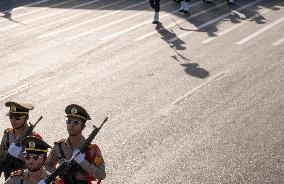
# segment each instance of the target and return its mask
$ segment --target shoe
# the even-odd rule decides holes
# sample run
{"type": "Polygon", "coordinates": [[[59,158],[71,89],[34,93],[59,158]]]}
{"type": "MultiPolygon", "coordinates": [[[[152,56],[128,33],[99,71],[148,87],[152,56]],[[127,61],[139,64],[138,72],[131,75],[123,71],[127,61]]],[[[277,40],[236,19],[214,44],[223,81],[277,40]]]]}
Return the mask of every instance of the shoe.
{"type": "Polygon", "coordinates": [[[234,0],[227,0],[228,4],[234,4],[234,0]]]}

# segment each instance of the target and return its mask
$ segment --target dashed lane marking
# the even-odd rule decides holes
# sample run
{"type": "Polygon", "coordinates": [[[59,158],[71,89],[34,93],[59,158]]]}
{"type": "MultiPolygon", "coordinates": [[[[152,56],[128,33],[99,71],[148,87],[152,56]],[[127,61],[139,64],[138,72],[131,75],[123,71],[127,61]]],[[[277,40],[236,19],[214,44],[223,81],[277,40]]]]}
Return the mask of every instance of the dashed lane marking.
{"type": "Polygon", "coordinates": [[[186,99],[190,98],[191,96],[195,94],[200,90],[207,87],[213,83],[214,82],[218,80],[219,80],[227,75],[227,72],[221,72],[210,78],[210,79],[203,83],[191,90],[181,97],[177,99],[172,103],[166,107],[160,110],[155,116],[160,115],[166,115],[173,109],[177,107],[186,101],[186,99]]]}
{"type": "MultiPolygon", "coordinates": [[[[34,28],[24,31],[23,31],[18,34],[26,34],[32,32],[37,32],[37,30],[57,24],[65,22],[68,20],[74,19],[74,18],[82,16],[91,13],[88,11],[84,11],[83,13],[79,13],[71,16],[69,16],[65,18],[54,21],[50,23],[45,24],[40,26],[32,27],[34,28]]],[[[119,1],[99,7],[101,9],[102,9],[116,5],[123,2],[128,1],[126,0],[122,0],[120,1],[119,1]]],[[[97,0],[96,1],[92,1],[78,5],[74,7],[73,8],[73,9],[92,4],[93,3],[97,2],[97,0]]],[[[71,9],[70,11],[72,11],[71,9]]]]}
{"type": "Polygon", "coordinates": [[[18,87],[17,88],[7,92],[2,95],[0,95],[0,101],[1,101],[12,96],[20,93],[31,88],[32,87],[37,86],[48,81],[51,77],[47,77],[47,78],[42,79],[36,82],[30,82],[22,85],[18,87]]]}
{"type": "Polygon", "coordinates": [[[284,17],[283,17],[279,19],[266,26],[254,33],[248,36],[236,43],[236,44],[240,45],[245,43],[253,39],[264,32],[279,24],[283,21],[284,21],[284,17]]]}
{"type": "Polygon", "coordinates": [[[282,44],[283,44],[284,40],[284,37],[282,37],[282,38],[272,44],[274,46],[278,46],[282,44]]]}
{"type": "MultiPolygon", "coordinates": [[[[43,0],[38,2],[37,2],[25,5],[12,9],[6,10],[2,12],[0,12],[1,14],[5,14],[9,12],[17,10],[22,9],[26,7],[27,7],[39,4],[50,1],[51,0],[43,0]]],[[[0,21],[1,22],[5,21],[7,20],[2,20],[4,21],[0,21]]]]}
{"type": "MultiPolygon", "coordinates": [[[[21,17],[32,14],[38,12],[49,9],[49,8],[53,8],[67,3],[75,0],[69,0],[67,1],[62,2],[55,4],[54,4],[48,7],[44,8],[39,8],[35,10],[24,13],[23,14],[15,15],[11,16],[13,17],[13,19],[21,17]]],[[[14,25],[4,27],[1,29],[0,30],[0,31],[4,31],[18,26],[18,24],[14,24],[14,25]]],[[[33,21],[33,18],[32,20],[22,22],[24,23],[22,24],[25,24],[33,21]]],[[[7,19],[3,20],[0,22],[8,21],[7,19]]],[[[38,18],[34,19],[37,20],[38,20],[38,18]]]]}
{"type": "MultiPolygon", "coordinates": [[[[151,19],[148,20],[143,22],[128,28],[119,32],[117,32],[111,35],[107,36],[101,39],[104,40],[109,40],[113,38],[126,33],[133,30],[143,26],[147,24],[153,20],[151,19]]],[[[163,14],[165,15],[160,16],[160,19],[167,17],[173,14],[178,12],[178,10],[175,10],[169,13],[163,14]]],[[[203,2],[197,2],[189,6],[192,7],[196,6],[198,5],[202,3],[203,2]]]]}
{"type": "MultiPolygon", "coordinates": [[[[202,14],[207,13],[207,12],[222,6],[228,3],[222,3],[218,5],[207,9],[208,10],[203,10],[195,14],[187,16],[186,18],[175,22],[164,27],[167,29],[172,27],[176,25],[176,24],[180,24],[184,22],[189,21],[187,20],[198,16],[202,14]]],[[[146,34],[139,37],[133,40],[136,41],[140,41],[149,37],[155,34],[158,34],[157,31],[153,31],[151,32],[146,34]]]]}
{"type": "MultiPolygon", "coordinates": [[[[147,1],[142,1],[144,2],[140,2],[126,7],[118,11],[114,11],[106,14],[102,16],[93,18],[94,19],[90,19],[86,21],[81,22],[72,26],[67,27],[63,29],[61,29],[51,32],[44,34],[38,37],[36,37],[40,39],[44,38],[58,34],[72,29],[95,21],[108,16],[116,14],[123,11],[123,10],[132,8],[138,6],[148,3],[147,1]]],[[[142,13],[144,13],[143,11],[142,13]]]]}
{"type": "MultiPolygon", "coordinates": [[[[240,23],[236,24],[221,32],[217,33],[216,32],[217,37],[211,37],[201,42],[204,44],[206,44],[227,34],[236,29],[247,23],[252,22],[249,20],[252,20],[258,17],[271,11],[272,11],[272,9],[264,8],[258,13],[259,14],[253,16],[248,19],[245,20],[240,23]]],[[[276,5],[275,7],[277,7],[276,5]]]]}
{"type": "MultiPolygon", "coordinates": [[[[194,30],[190,32],[186,32],[179,35],[175,37],[168,40],[169,43],[173,42],[180,39],[193,33],[193,31],[196,31],[197,31],[208,26],[225,18],[226,17],[231,15],[232,13],[232,11],[230,11],[231,12],[222,15],[212,20],[201,25],[197,27],[193,27],[193,29],[194,30]]],[[[235,10],[232,10],[236,12],[239,11],[240,11],[247,8],[260,2],[264,0],[258,0],[253,2],[240,7],[235,10]]]]}

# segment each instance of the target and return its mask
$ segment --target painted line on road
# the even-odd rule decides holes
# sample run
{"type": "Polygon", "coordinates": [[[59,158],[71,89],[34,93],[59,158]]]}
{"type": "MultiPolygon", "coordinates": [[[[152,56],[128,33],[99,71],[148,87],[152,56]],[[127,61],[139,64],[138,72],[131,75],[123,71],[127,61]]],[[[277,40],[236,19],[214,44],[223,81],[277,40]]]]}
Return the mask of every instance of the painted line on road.
{"type": "Polygon", "coordinates": [[[114,11],[99,17],[96,17],[92,19],[85,21],[79,23],[72,26],[70,26],[66,28],[57,30],[57,31],[50,32],[42,35],[36,38],[40,39],[55,35],[77,27],[80,27],[81,26],[95,21],[108,16],[111,15],[113,15],[123,11],[124,10],[138,6],[148,3],[147,1],[142,1],[144,2],[140,2],[126,7],[118,11],[114,11]]]}
{"type": "Polygon", "coordinates": [[[194,30],[195,31],[197,31],[210,25],[225,18],[226,17],[231,15],[232,11],[240,11],[247,8],[260,2],[264,0],[258,0],[253,2],[240,7],[235,10],[233,10],[228,13],[222,15],[212,20],[201,25],[197,27],[194,27],[193,30],[193,31],[183,33],[175,37],[168,40],[169,43],[173,42],[180,39],[193,33],[194,30]]]}
{"type": "Polygon", "coordinates": [[[270,29],[278,24],[280,24],[283,20],[284,22],[284,17],[283,17],[279,19],[266,26],[254,33],[248,36],[236,43],[236,44],[240,45],[245,43],[253,39],[264,32],[270,29]]]}
{"type": "Polygon", "coordinates": [[[39,80],[39,82],[38,80],[36,84],[36,82],[32,82],[22,85],[18,87],[17,88],[5,93],[6,94],[0,95],[0,101],[1,101],[10,97],[14,95],[16,95],[22,92],[31,88],[32,87],[37,86],[43,83],[48,81],[48,80],[53,77],[47,77],[47,78],[39,80]]]}
{"type": "MultiPolygon", "coordinates": [[[[26,34],[33,31],[39,30],[43,28],[51,26],[56,24],[63,23],[68,20],[74,19],[74,18],[82,16],[88,14],[92,13],[93,12],[85,11],[82,13],[76,14],[72,16],[69,16],[63,19],[60,19],[56,21],[54,21],[50,23],[35,27],[31,29],[24,31],[23,31],[18,34],[22,35],[20,34],[26,34]]],[[[98,7],[101,9],[103,9],[111,6],[116,5],[125,1],[128,1],[126,0],[120,0],[122,1],[113,2],[115,3],[108,4],[104,6],[98,7]]],[[[75,6],[76,7],[72,7],[74,8],[72,9],[77,8],[87,5],[97,2],[98,1],[92,1],[90,2],[89,2],[75,6]]],[[[68,11],[73,11],[71,10],[70,10],[68,11]]]]}
{"type": "MultiPolygon", "coordinates": [[[[188,19],[190,19],[205,13],[207,13],[207,12],[220,7],[228,3],[222,3],[220,4],[216,5],[218,6],[213,6],[213,7],[206,9],[208,10],[203,10],[199,12],[188,16],[184,19],[180,20],[166,26],[165,25],[165,29],[171,28],[172,27],[176,25],[176,24],[180,24],[184,22],[188,21],[188,19]]],[[[139,37],[133,40],[136,41],[140,41],[149,37],[155,34],[158,34],[157,31],[153,31],[151,32],[146,34],[139,37]]]]}
{"type": "MultiPolygon", "coordinates": [[[[73,6],[67,8],[69,9],[66,9],[58,11],[48,14],[41,16],[39,16],[33,19],[29,19],[29,20],[22,22],[25,24],[26,24],[36,21],[48,18],[52,16],[64,13],[70,11],[75,8],[81,7],[82,4],[80,4],[78,5],[73,6]]],[[[13,25],[2,29],[5,30],[10,29],[15,27],[19,25],[17,24],[15,25],[13,25]]],[[[84,5],[93,3],[101,0],[94,0],[89,2],[83,3],[84,5]]],[[[72,1],[74,0],[69,0],[72,1]]],[[[0,31],[2,30],[1,28],[0,31]]]]}
{"type": "MultiPolygon", "coordinates": [[[[126,33],[133,30],[148,24],[154,19],[150,19],[148,20],[143,22],[128,28],[121,31],[105,37],[100,40],[109,40],[113,38],[126,33]]],[[[174,10],[174,11],[169,12],[171,13],[167,13],[165,14],[160,16],[160,19],[167,17],[173,14],[178,12],[178,10],[174,10]]],[[[198,5],[202,3],[203,2],[197,2],[191,5],[190,6],[191,8],[198,5]]],[[[166,4],[170,4],[173,2],[168,2],[170,3],[162,4],[162,6],[165,6],[166,4]]]]}
{"type": "Polygon", "coordinates": [[[221,37],[226,35],[227,34],[240,27],[247,23],[251,22],[251,20],[257,18],[261,16],[260,14],[265,14],[271,11],[272,11],[272,9],[264,8],[263,6],[263,8],[258,14],[251,17],[250,18],[250,19],[243,20],[241,23],[236,24],[225,30],[221,32],[217,33],[216,32],[217,37],[211,37],[201,42],[204,44],[206,44],[216,39],[221,38],[221,37]]]}
{"type": "Polygon", "coordinates": [[[2,12],[0,12],[1,14],[5,14],[9,12],[17,10],[22,9],[26,7],[27,7],[39,4],[50,1],[51,0],[43,0],[38,2],[37,2],[25,5],[23,5],[19,7],[7,10],[6,10],[2,12]]]}
{"type": "Polygon", "coordinates": [[[272,44],[273,46],[277,46],[281,45],[284,41],[284,37],[282,37],[282,38],[272,44]]]}
{"type": "MultiPolygon", "coordinates": [[[[13,17],[12,15],[13,19],[21,17],[32,14],[38,12],[49,9],[49,8],[53,8],[67,3],[71,1],[75,1],[73,0],[70,0],[62,2],[55,4],[51,5],[51,6],[43,8],[39,8],[35,10],[24,13],[17,15],[13,15],[13,17]]],[[[14,24],[16,25],[4,27],[3,29],[0,29],[0,31],[5,30],[7,30],[15,27],[19,25],[18,24],[14,24]]],[[[2,22],[9,21],[6,19],[1,21],[0,20],[0,24],[2,22]]]]}
{"type": "Polygon", "coordinates": [[[221,72],[210,78],[210,79],[203,83],[191,90],[181,97],[177,99],[172,103],[166,107],[157,112],[155,116],[160,115],[166,115],[173,109],[177,107],[183,103],[189,98],[193,95],[197,93],[200,90],[207,87],[212,84],[212,83],[221,79],[225,77],[228,73],[226,72],[221,72]]]}

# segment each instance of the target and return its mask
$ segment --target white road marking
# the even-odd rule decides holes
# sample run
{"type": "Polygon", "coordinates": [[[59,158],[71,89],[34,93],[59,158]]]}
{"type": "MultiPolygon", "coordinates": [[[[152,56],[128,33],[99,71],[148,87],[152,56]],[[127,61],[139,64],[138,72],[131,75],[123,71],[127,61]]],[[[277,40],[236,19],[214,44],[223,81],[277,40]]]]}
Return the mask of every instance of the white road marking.
{"type": "Polygon", "coordinates": [[[205,82],[203,83],[191,90],[187,93],[181,97],[177,99],[172,103],[166,107],[162,109],[157,113],[154,115],[157,116],[166,115],[173,109],[177,107],[183,103],[186,99],[190,98],[190,97],[198,92],[198,90],[202,89],[208,86],[214,82],[218,80],[219,80],[227,75],[227,72],[222,72],[215,75],[205,82]]]}
{"type": "MultiPolygon", "coordinates": [[[[168,42],[173,42],[181,38],[191,34],[193,33],[193,31],[197,31],[210,25],[216,22],[221,20],[226,17],[231,15],[231,12],[224,14],[214,19],[199,26],[195,28],[194,26],[193,29],[194,30],[190,32],[186,32],[179,35],[178,36],[168,40],[168,42]]],[[[258,0],[256,1],[255,1],[251,3],[250,3],[238,8],[239,9],[233,10],[236,11],[240,11],[247,8],[260,2],[264,0],[258,0]]]]}
{"type": "MultiPolygon", "coordinates": [[[[28,30],[20,32],[19,34],[26,34],[33,31],[39,30],[43,28],[48,27],[52,25],[59,24],[57,23],[62,23],[68,20],[74,19],[74,18],[85,15],[90,13],[89,11],[85,11],[82,13],[76,14],[72,16],[69,16],[63,19],[59,19],[58,21],[54,21],[50,23],[42,25],[43,26],[38,26],[28,30]]],[[[101,9],[103,9],[117,4],[121,3],[125,1],[128,1],[126,0],[120,0],[122,1],[113,2],[115,3],[108,4],[104,6],[98,7],[101,9]]],[[[97,0],[96,1],[92,1],[82,4],[78,5],[74,7],[72,7],[74,8],[72,9],[77,8],[87,5],[97,2],[97,0]]],[[[72,11],[71,9],[70,11],[72,11]]]]}
{"type": "MultiPolygon", "coordinates": [[[[32,11],[31,11],[17,15],[12,16],[13,19],[21,17],[32,14],[38,12],[49,9],[50,8],[51,8],[65,4],[71,1],[75,1],[73,0],[70,0],[62,2],[55,4],[54,4],[48,7],[42,8],[38,8],[32,11]]],[[[9,27],[7,27],[4,29],[2,30],[6,30],[17,26],[19,25],[17,24],[9,27]]],[[[6,19],[1,21],[0,20],[0,24],[2,22],[9,21],[6,19]]]]}
{"type": "Polygon", "coordinates": [[[277,46],[281,45],[284,41],[284,37],[282,37],[282,38],[272,44],[273,46],[277,46]]]}
{"type": "Polygon", "coordinates": [[[0,95],[0,101],[1,101],[12,96],[20,93],[31,88],[32,87],[37,86],[43,83],[49,81],[47,80],[51,79],[51,77],[46,77],[48,78],[40,79],[39,81],[35,82],[31,82],[20,86],[15,89],[12,90],[5,93],[6,94],[0,95]]]}
{"type": "MultiPolygon", "coordinates": [[[[148,20],[143,22],[128,28],[119,32],[117,32],[111,35],[105,37],[101,40],[108,40],[123,34],[138,28],[148,24],[153,20],[151,19],[148,20]]],[[[163,14],[165,15],[160,16],[160,19],[164,18],[171,15],[172,14],[178,12],[178,10],[175,10],[169,13],[163,14]]],[[[203,2],[197,2],[189,6],[192,7],[196,6],[198,5],[202,3],[203,2]]],[[[165,3],[168,4],[173,2],[168,2],[170,3],[165,3]]],[[[162,4],[162,6],[164,5],[166,4],[162,4]]]]}
{"type": "Polygon", "coordinates": [[[48,37],[54,35],[61,33],[74,28],[79,27],[86,24],[90,23],[102,18],[107,17],[107,16],[116,14],[123,11],[123,10],[135,7],[140,5],[148,3],[145,1],[141,2],[140,2],[124,8],[118,11],[113,11],[102,16],[98,17],[85,21],[82,22],[66,28],[57,30],[57,31],[50,32],[42,35],[36,38],[40,38],[39,39],[48,37]]]}
{"type": "MultiPolygon", "coordinates": [[[[187,16],[186,18],[175,22],[169,25],[165,26],[166,29],[170,28],[176,25],[177,24],[178,24],[188,21],[188,19],[190,19],[200,15],[206,13],[211,10],[222,6],[228,3],[222,3],[220,4],[212,7],[207,9],[208,10],[203,10],[195,14],[187,16]]],[[[140,41],[151,36],[155,34],[158,34],[157,31],[153,31],[151,32],[146,34],[139,37],[133,40],[136,41],[140,41]]]]}
{"type": "Polygon", "coordinates": [[[248,36],[236,43],[236,44],[240,45],[245,43],[261,34],[262,33],[270,29],[283,21],[284,21],[284,17],[283,17],[279,19],[266,26],[254,33],[248,36]]]}
{"type": "Polygon", "coordinates": [[[25,5],[15,8],[3,11],[4,12],[0,12],[1,14],[5,14],[9,12],[17,10],[22,9],[26,7],[27,7],[39,4],[49,1],[51,0],[43,0],[38,2],[37,2],[25,5]]]}
{"type": "MultiPolygon", "coordinates": [[[[27,24],[32,22],[40,20],[45,19],[52,16],[64,13],[69,11],[73,11],[70,9],[72,9],[80,7],[100,1],[101,0],[95,0],[81,4],[73,6],[72,6],[67,9],[62,10],[42,16],[37,17],[33,19],[30,19],[21,23],[26,24],[27,24]]],[[[10,27],[5,27],[2,29],[0,29],[0,31],[1,31],[13,28],[19,25],[17,23],[16,25],[8,26],[10,27]]],[[[105,17],[105,14],[104,16],[98,17],[97,18],[99,19],[105,17]]],[[[74,0],[70,0],[72,1],[74,0]]]]}
{"type": "Polygon", "coordinates": [[[250,20],[254,19],[262,15],[259,15],[261,14],[265,14],[271,11],[272,11],[272,9],[264,8],[259,12],[259,14],[255,15],[252,17],[241,22],[242,23],[235,24],[229,28],[221,32],[217,33],[216,32],[217,37],[211,37],[201,42],[204,44],[208,43],[227,34],[243,25],[249,22],[251,22],[250,20]]]}

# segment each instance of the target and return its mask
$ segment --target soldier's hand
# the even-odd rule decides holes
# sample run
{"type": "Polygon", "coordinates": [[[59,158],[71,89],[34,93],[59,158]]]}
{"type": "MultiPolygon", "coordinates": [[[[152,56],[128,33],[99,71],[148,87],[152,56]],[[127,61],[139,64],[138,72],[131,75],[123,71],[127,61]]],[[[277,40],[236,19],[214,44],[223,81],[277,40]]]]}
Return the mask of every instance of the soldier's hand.
{"type": "Polygon", "coordinates": [[[85,157],[85,154],[81,153],[80,150],[76,149],[73,153],[72,157],[74,157],[74,159],[78,164],[82,163],[85,157]]]}
{"type": "Polygon", "coordinates": [[[20,153],[21,153],[22,149],[22,147],[20,146],[18,146],[14,143],[12,143],[9,147],[8,152],[9,154],[16,158],[18,158],[20,153]]]}

